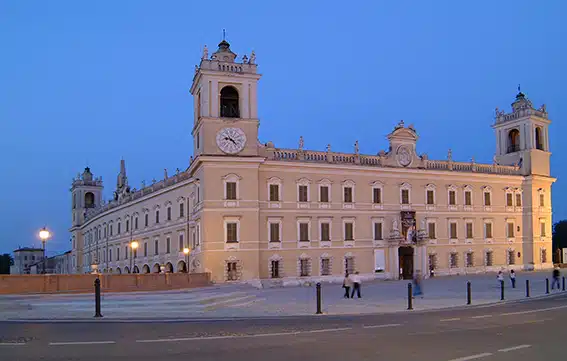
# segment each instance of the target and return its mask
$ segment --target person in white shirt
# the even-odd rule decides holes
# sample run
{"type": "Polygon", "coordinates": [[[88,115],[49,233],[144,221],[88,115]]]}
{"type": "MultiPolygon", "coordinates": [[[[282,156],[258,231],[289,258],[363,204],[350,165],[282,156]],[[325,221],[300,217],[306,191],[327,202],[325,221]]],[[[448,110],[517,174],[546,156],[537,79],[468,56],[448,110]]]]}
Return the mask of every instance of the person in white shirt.
{"type": "Polygon", "coordinates": [[[348,298],[350,297],[350,293],[351,283],[352,285],[351,279],[349,276],[348,272],[347,272],[343,281],[343,286],[341,286],[345,289],[344,298],[348,298]]]}
{"type": "Polygon", "coordinates": [[[353,285],[352,293],[351,294],[351,298],[354,298],[355,292],[357,293],[357,297],[360,298],[361,298],[361,282],[358,270],[354,275],[351,275],[349,276],[353,285]]]}

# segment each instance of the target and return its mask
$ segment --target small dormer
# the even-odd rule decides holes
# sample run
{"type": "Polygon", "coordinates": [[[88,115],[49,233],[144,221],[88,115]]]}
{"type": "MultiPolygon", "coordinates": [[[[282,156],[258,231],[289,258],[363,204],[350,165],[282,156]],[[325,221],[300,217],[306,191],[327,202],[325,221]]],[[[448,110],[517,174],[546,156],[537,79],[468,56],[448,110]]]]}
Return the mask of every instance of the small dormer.
{"type": "Polygon", "coordinates": [[[390,143],[389,152],[388,150],[386,164],[390,166],[413,167],[419,167],[421,159],[416,155],[416,143],[419,137],[412,124],[406,127],[403,120],[396,125],[394,129],[387,137],[390,143]]]}

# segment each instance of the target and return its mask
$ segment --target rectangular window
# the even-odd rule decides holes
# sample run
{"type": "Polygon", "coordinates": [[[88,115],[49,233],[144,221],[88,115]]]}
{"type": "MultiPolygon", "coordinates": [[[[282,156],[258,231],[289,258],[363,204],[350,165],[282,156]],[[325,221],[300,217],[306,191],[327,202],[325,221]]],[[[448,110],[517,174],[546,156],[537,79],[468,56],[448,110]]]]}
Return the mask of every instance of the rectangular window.
{"type": "Polygon", "coordinates": [[[310,272],[309,268],[309,260],[307,259],[301,259],[300,262],[300,277],[308,277],[310,272]]]}
{"type": "Polygon", "coordinates": [[[166,253],[169,254],[170,252],[170,239],[168,236],[166,239],[166,253]]]}
{"type": "Polygon", "coordinates": [[[147,242],[144,242],[144,257],[147,257],[148,253],[148,246],[147,242]]]}
{"type": "Polygon", "coordinates": [[[543,193],[539,195],[539,205],[540,207],[544,207],[545,205],[545,197],[543,193]]]}
{"type": "Polygon", "coordinates": [[[234,281],[238,280],[237,263],[235,262],[228,262],[227,265],[227,277],[228,281],[234,281]]]}
{"type": "Polygon", "coordinates": [[[117,225],[117,234],[120,234],[121,232],[121,225],[120,221],[117,225]]]}
{"type": "Polygon", "coordinates": [[[515,263],[515,252],[513,250],[509,250],[508,252],[507,250],[508,265],[514,265],[515,263]]]}
{"type": "Polygon", "coordinates": [[[184,203],[180,203],[179,206],[179,216],[180,218],[184,217],[184,203]]]}
{"type": "Polygon", "coordinates": [[[353,191],[352,187],[344,187],[344,202],[347,203],[352,203],[353,201],[353,191]]]}
{"type": "Polygon", "coordinates": [[[226,182],[226,199],[231,200],[235,200],[237,199],[236,188],[236,182],[226,182]]]}
{"type": "Polygon", "coordinates": [[[158,224],[159,224],[160,220],[160,216],[159,211],[158,209],[155,214],[155,223],[158,224]]]}
{"type": "Polygon", "coordinates": [[[117,258],[116,256],[118,262],[120,259],[120,249],[118,246],[117,251],[117,258]]]}
{"type": "Polygon", "coordinates": [[[427,200],[426,200],[428,205],[433,205],[434,203],[434,191],[432,190],[427,190],[427,200]]]}
{"type": "Polygon", "coordinates": [[[279,196],[279,185],[277,184],[270,184],[269,187],[269,200],[272,202],[276,202],[280,201],[279,196]]]}
{"type": "Polygon", "coordinates": [[[541,252],[541,263],[547,263],[547,251],[546,249],[542,249],[541,252]]]}
{"type": "Polygon", "coordinates": [[[349,274],[353,274],[355,270],[355,265],[354,258],[352,257],[345,257],[345,268],[347,273],[349,274]]]}
{"type": "Polygon", "coordinates": [[[320,202],[324,203],[328,203],[329,201],[329,187],[327,186],[321,186],[320,189],[320,202]]]}
{"type": "Polygon", "coordinates": [[[112,235],[113,237],[113,227],[111,224],[109,229],[110,233],[109,231],[111,237],[112,235]]]}
{"type": "Polygon", "coordinates": [[[512,207],[513,205],[513,194],[511,193],[507,193],[506,196],[506,206],[508,207],[512,207]]]}
{"type": "Polygon", "coordinates": [[[493,266],[493,252],[491,251],[487,251],[486,254],[486,266],[493,266]]]}
{"type": "Polygon", "coordinates": [[[133,249],[133,257],[134,259],[137,258],[137,249],[133,249]]]}
{"type": "Polygon", "coordinates": [[[381,193],[382,189],[380,188],[374,188],[373,191],[373,203],[376,204],[381,204],[382,202],[382,195],[381,193]]]}
{"type": "Polygon", "coordinates": [[[305,185],[300,185],[298,188],[299,195],[298,193],[299,202],[307,202],[308,200],[308,187],[305,185]]]}
{"type": "Polygon", "coordinates": [[[514,224],[512,223],[507,223],[507,237],[509,238],[513,238],[514,236],[514,224]]]}
{"type": "Polygon", "coordinates": [[[542,237],[546,237],[546,224],[545,222],[541,222],[540,225],[540,236],[542,237]]]}
{"type": "Polygon", "coordinates": [[[409,204],[409,190],[405,189],[404,189],[402,190],[401,191],[401,203],[404,204],[409,204]]]}
{"type": "Polygon", "coordinates": [[[321,274],[322,276],[326,276],[331,274],[331,270],[330,259],[328,258],[323,258],[321,261],[321,274]]]}
{"type": "Polygon", "coordinates": [[[171,207],[168,207],[167,210],[167,220],[170,221],[171,219],[171,207]]]}
{"type": "Polygon", "coordinates": [[[136,217],[134,221],[135,223],[135,228],[137,231],[138,227],[138,217],[136,217]]]}
{"type": "Polygon", "coordinates": [[[192,248],[195,248],[197,243],[196,242],[196,231],[193,231],[192,234],[192,248]]]}
{"type": "Polygon", "coordinates": [[[451,190],[450,192],[449,190],[449,205],[456,205],[456,192],[451,190]]]}
{"type": "Polygon", "coordinates": [[[490,192],[484,192],[484,205],[487,206],[491,206],[491,196],[490,192]]]}
{"type": "Polygon", "coordinates": [[[125,250],[124,254],[125,252],[125,257],[123,258],[128,259],[129,247],[127,246],[125,246],[125,250]]]}
{"type": "Polygon", "coordinates": [[[155,240],[154,245],[154,255],[158,255],[159,253],[159,241],[157,240],[155,240]]]}
{"type": "Polygon", "coordinates": [[[147,214],[145,214],[145,227],[148,227],[149,223],[149,215],[147,214]]]}
{"type": "Polygon", "coordinates": [[[492,223],[485,223],[485,238],[490,239],[492,239],[492,223]]]}
{"type": "Polygon", "coordinates": [[[466,252],[466,267],[473,267],[474,265],[474,256],[472,252],[468,252],[467,254],[466,252]]]}
{"type": "Polygon", "coordinates": [[[179,234],[179,252],[183,252],[184,248],[184,236],[183,234],[179,234]]]}
{"type": "Polygon", "coordinates": [[[377,222],[375,223],[374,224],[374,240],[383,240],[382,228],[382,224],[381,222],[377,222]]]}
{"type": "Polygon", "coordinates": [[[229,243],[233,243],[238,242],[237,233],[237,223],[227,223],[226,226],[226,231],[227,233],[226,238],[226,242],[229,243]]]}
{"type": "Polygon", "coordinates": [[[276,260],[272,260],[271,263],[271,278],[279,278],[280,276],[279,270],[280,268],[280,261],[276,260]]]}
{"type": "Polygon", "coordinates": [[[451,253],[450,256],[450,268],[457,268],[458,266],[458,255],[455,253],[451,253]]]}
{"type": "Polygon", "coordinates": [[[450,223],[450,239],[457,239],[457,223],[450,223]]]}
{"type": "Polygon", "coordinates": [[[470,191],[465,191],[465,205],[467,206],[471,206],[472,204],[472,192],[470,191]]]}
{"type": "Polygon", "coordinates": [[[112,262],[112,251],[113,250],[109,249],[109,261],[112,262]]]}
{"type": "Polygon", "coordinates": [[[437,265],[437,255],[435,254],[429,254],[428,258],[429,270],[432,271],[436,269],[437,265]]]}
{"type": "Polygon", "coordinates": [[[474,238],[473,233],[473,223],[466,223],[466,238],[468,239],[472,239],[474,238]]]}
{"type": "Polygon", "coordinates": [[[196,228],[196,238],[197,246],[201,245],[200,244],[200,227],[199,224],[196,228]]]}
{"type": "Polygon", "coordinates": [[[330,224],[328,223],[321,223],[321,241],[330,241],[330,224]]]}
{"type": "Polygon", "coordinates": [[[348,241],[349,240],[353,240],[354,238],[354,224],[350,222],[348,222],[344,224],[344,239],[348,241]]]}
{"type": "Polygon", "coordinates": [[[299,226],[299,241],[304,241],[308,242],[309,240],[309,224],[307,223],[300,223],[299,226]]]}
{"type": "Polygon", "coordinates": [[[516,196],[516,205],[517,207],[521,207],[522,205],[522,195],[521,193],[517,193],[516,196]]]}
{"type": "Polygon", "coordinates": [[[436,224],[434,223],[428,223],[428,233],[429,239],[436,239],[436,224]]]}
{"type": "Polygon", "coordinates": [[[269,226],[270,232],[270,242],[279,242],[281,241],[280,236],[280,227],[279,223],[270,223],[270,228],[269,226]]]}
{"type": "Polygon", "coordinates": [[[196,190],[196,200],[197,204],[200,203],[200,187],[198,186],[196,190]]]}
{"type": "Polygon", "coordinates": [[[129,220],[126,220],[126,232],[129,232],[129,220]]]}

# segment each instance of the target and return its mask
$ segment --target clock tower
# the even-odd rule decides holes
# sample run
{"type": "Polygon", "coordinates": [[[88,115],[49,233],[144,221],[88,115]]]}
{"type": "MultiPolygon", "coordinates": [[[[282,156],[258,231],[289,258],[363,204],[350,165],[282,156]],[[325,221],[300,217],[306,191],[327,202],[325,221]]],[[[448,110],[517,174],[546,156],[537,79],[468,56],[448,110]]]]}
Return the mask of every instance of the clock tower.
{"type": "Polygon", "coordinates": [[[195,73],[190,91],[194,98],[194,124],[192,132],[194,143],[194,156],[205,155],[248,156],[258,156],[258,150],[257,143],[259,122],[257,110],[257,83],[261,76],[257,71],[254,51],[248,58],[245,54],[238,63],[236,53],[231,51],[229,43],[224,39],[218,44],[218,48],[210,57],[206,45],[199,66],[195,66],[195,73]]]}

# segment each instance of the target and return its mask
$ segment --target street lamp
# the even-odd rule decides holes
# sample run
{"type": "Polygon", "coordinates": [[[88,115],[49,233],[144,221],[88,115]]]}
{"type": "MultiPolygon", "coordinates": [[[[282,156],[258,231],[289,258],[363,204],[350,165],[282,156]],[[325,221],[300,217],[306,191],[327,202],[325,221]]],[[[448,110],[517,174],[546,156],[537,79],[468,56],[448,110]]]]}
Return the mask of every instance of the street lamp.
{"type": "Polygon", "coordinates": [[[130,244],[131,251],[130,264],[130,271],[133,272],[132,264],[133,260],[132,261],[134,252],[138,247],[139,245],[137,241],[132,241],[130,244]]]}
{"type": "Polygon", "coordinates": [[[183,253],[185,254],[186,258],[186,273],[189,273],[189,261],[190,249],[186,247],[186,248],[183,249],[183,253]]]}
{"type": "Polygon", "coordinates": [[[44,275],[46,270],[45,267],[46,258],[45,253],[45,246],[47,239],[49,239],[51,235],[49,231],[47,230],[45,226],[39,231],[39,236],[41,240],[42,244],[43,254],[43,273],[44,275]]]}

